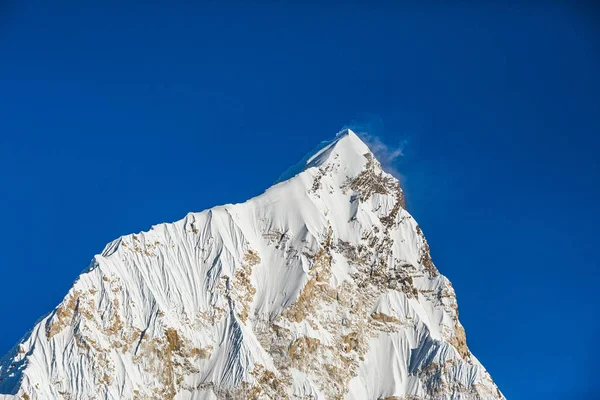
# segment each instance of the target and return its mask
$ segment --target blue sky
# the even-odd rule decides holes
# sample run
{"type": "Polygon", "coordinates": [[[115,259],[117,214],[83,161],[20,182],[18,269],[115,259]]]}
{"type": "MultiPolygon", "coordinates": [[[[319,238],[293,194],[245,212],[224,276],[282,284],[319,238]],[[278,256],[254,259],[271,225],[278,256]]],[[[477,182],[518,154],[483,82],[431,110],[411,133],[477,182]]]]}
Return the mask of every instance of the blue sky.
{"type": "Polygon", "coordinates": [[[0,353],[5,353],[38,318],[58,304],[79,272],[113,238],[219,204],[242,201],[260,193],[309,150],[347,125],[368,131],[393,149],[403,145],[403,155],[391,163],[401,173],[409,208],[424,229],[438,268],[453,281],[469,345],[509,399],[600,399],[597,338],[599,334],[598,268],[600,103],[600,39],[597,9],[553,3],[542,6],[450,6],[369,5],[360,1],[323,6],[260,1],[252,5],[179,2],[119,3],[115,2],[24,2],[3,3],[0,13],[0,291],[0,353]]]}

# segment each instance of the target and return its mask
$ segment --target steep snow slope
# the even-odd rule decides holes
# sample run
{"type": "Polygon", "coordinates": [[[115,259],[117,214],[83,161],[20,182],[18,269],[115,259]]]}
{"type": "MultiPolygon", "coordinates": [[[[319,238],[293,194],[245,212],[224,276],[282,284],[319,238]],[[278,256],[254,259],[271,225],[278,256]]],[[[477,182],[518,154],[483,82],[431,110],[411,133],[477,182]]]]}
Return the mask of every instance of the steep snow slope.
{"type": "Polygon", "coordinates": [[[343,132],[282,177],[282,181],[259,196],[241,204],[223,206],[188,215],[178,222],[154,226],[150,231],[122,237],[107,245],[75,283],[59,307],[39,322],[0,364],[0,393],[8,393],[5,399],[342,399],[503,399],[488,373],[468,349],[463,328],[459,323],[455,294],[449,281],[436,270],[420,228],[404,207],[403,194],[396,179],[384,172],[365,144],[352,131],[343,132]]]}

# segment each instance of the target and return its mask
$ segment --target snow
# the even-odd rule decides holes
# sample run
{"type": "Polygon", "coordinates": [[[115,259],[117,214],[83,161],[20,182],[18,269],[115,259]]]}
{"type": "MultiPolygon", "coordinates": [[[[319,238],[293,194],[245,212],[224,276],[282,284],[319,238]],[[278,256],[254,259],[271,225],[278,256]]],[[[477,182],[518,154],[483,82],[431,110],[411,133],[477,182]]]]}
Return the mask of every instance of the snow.
{"type": "Polygon", "coordinates": [[[449,399],[503,399],[484,368],[462,343],[454,292],[448,280],[427,262],[428,246],[412,216],[399,205],[402,193],[395,178],[384,172],[360,138],[350,130],[344,130],[332,142],[324,142],[281,176],[279,182],[261,195],[240,204],[232,204],[186,215],[182,220],[153,226],[150,231],[123,236],[108,244],[79,277],[61,304],[30,331],[0,365],[0,399],[25,398],[33,399],[154,398],[199,399],[242,398],[298,398],[324,399],[342,396],[348,399],[373,399],[397,396],[449,399]],[[370,169],[369,179],[357,179],[370,169]]]}

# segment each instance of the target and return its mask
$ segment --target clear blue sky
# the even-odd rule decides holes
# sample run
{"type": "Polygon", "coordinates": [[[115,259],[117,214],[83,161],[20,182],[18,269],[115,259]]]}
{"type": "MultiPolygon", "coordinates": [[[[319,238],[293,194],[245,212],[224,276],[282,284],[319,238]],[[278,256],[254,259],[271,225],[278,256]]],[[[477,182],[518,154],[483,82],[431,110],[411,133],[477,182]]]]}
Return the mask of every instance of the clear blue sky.
{"type": "Polygon", "coordinates": [[[416,216],[429,240],[436,265],[454,283],[469,344],[509,399],[600,399],[598,338],[600,333],[598,290],[600,82],[600,25],[596,8],[568,7],[557,2],[540,6],[477,6],[451,7],[369,6],[358,1],[321,6],[259,1],[252,6],[156,2],[41,2],[14,2],[0,7],[0,353],[5,353],[38,318],[58,304],[79,272],[113,238],[219,204],[242,201],[261,192],[310,149],[346,125],[366,127],[391,147],[407,141],[403,155],[394,165],[403,174],[409,210],[416,216]]]}

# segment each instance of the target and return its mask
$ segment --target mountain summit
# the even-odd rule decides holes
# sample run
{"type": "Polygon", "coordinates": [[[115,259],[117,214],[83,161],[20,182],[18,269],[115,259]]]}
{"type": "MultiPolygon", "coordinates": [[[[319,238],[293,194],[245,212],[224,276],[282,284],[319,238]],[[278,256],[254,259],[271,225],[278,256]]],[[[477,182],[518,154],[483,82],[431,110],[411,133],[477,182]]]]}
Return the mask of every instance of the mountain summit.
{"type": "Polygon", "coordinates": [[[37,323],[0,364],[0,399],[182,399],[504,399],[490,376],[467,347],[464,330],[459,321],[455,293],[450,282],[435,267],[421,229],[405,208],[403,193],[397,180],[384,171],[367,146],[349,129],[320,147],[283,175],[279,182],[261,195],[240,204],[222,206],[185,216],[181,221],[153,226],[150,231],[124,236],[108,244],[82,273],[57,308],[37,323]]]}

